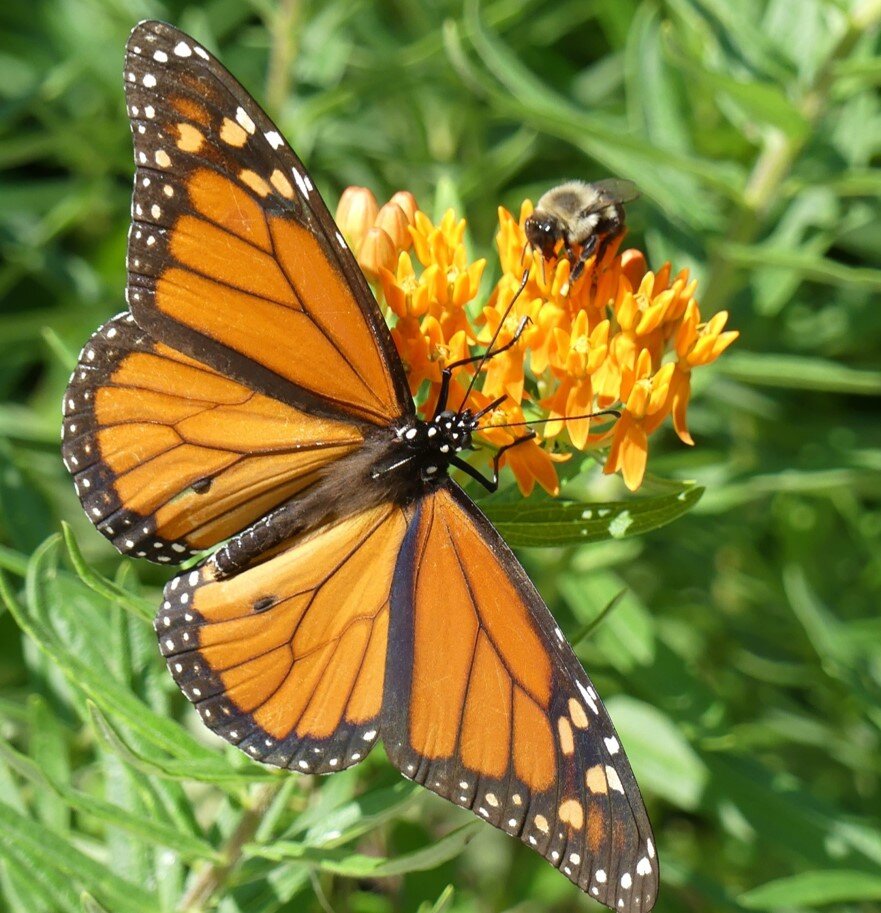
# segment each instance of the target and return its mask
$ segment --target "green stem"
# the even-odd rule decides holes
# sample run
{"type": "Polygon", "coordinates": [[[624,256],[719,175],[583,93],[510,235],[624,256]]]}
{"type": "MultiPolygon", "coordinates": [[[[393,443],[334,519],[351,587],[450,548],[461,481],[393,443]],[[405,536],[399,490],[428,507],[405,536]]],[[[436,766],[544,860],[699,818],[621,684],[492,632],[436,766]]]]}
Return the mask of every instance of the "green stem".
{"type": "Polygon", "coordinates": [[[847,28],[810,85],[804,91],[798,106],[809,126],[800,137],[787,135],[775,128],[768,129],[762,149],[755,161],[744,191],[744,205],[713,254],[702,299],[710,313],[725,308],[742,280],[738,275],[738,265],[724,254],[730,245],[742,245],[754,242],[764,226],[766,214],[774,207],[780,189],[811,137],[828,104],[838,62],[849,55],[866,32],[876,28],[881,20],[881,0],[866,0],[851,16],[847,28]]]}
{"type": "Polygon", "coordinates": [[[279,781],[262,787],[256,796],[254,803],[248,808],[244,810],[238,823],[226,841],[222,849],[223,862],[207,866],[202,870],[178,903],[178,913],[203,913],[208,909],[212,899],[223,887],[241,860],[243,847],[253,838],[266,812],[283,783],[279,781]]]}

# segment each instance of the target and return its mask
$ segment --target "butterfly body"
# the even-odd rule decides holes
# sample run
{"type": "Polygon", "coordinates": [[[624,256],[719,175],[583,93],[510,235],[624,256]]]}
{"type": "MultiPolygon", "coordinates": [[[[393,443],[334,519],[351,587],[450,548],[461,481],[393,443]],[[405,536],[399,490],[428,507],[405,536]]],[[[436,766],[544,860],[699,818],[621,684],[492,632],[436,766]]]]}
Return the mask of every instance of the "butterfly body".
{"type": "Polygon", "coordinates": [[[85,346],[65,395],[62,454],[84,508],[95,526],[123,553],[169,565],[213,549],[196,567],[180,572],[167,583],[154,625],[169,672],[207,727],[255,760],[304,773],[332,773],[357,763],[382,739],[391,762],[406,776],[522,841],[591,896],[623,913],[648,913],[657,895],[658,869],[651,829],[636,782],[607,712],[565,637],[518,561],[491,524],[449,474],[451,466],[476,475],[462,457],[483,414],[441,406],[427,422],[417,416],[401,361],[369,287],[304,167],[264,112],[218,61],[188,35],[160,22],[143,22],[131,33],[126,56],[126,91],[137,165],[128,256],[128,311],[107,322],[85,346]]]}

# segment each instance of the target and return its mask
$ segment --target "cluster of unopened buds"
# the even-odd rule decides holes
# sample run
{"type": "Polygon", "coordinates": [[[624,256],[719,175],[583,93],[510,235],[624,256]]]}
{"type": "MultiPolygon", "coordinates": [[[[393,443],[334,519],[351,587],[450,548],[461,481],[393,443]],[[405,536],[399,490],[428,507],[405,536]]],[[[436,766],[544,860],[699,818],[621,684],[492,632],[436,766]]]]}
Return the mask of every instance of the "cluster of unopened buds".
{"type": "Polygon", "coordinates": [[[601,263],[589,258],[582,274],[570,283],[571,261],[566,255],[547,261],[528,244],[523,225],[534,208],[525,200],[518,219],[500,207],[497,238],[501,275],[482,308],[476,303],[486,260],[469,261],[464,242],[466,222],[448,210],[437,225],[419,210],[411,193],[399,192],[380,208],[370,190],[351,186],[342,194],[336,219],[384,309],[421,415],[432,417],[445,365],[463,360],[491,343],[496,354],[482,363],[478,383],[472,383],[474,365],[455,370],[448,400],[451,408],[469,408],[476,412],[504,395],[504,401],[486,416],[476,437],[495,451],[521,436],[528,425],[536,436],[504,452],[502,463],[511,469],[524,496],[530,494],[536,482],[552,494],[560,489],[555,464],[570,458],[573,450],[592,451],[603,457],[605,473],[620,472],[628,489],[637,490],[645,475],[649,437],[671,415],[675,432],[685,444],[693,444],[686,421],[693,369],[713,362],[739,335],[725,328],[727,311],[703,322],[695,296],[696,284],[684,269],[674,276],[669,263],[652,272],[638,249],[618,250],[620,238],[608,246],[601,263]]]}

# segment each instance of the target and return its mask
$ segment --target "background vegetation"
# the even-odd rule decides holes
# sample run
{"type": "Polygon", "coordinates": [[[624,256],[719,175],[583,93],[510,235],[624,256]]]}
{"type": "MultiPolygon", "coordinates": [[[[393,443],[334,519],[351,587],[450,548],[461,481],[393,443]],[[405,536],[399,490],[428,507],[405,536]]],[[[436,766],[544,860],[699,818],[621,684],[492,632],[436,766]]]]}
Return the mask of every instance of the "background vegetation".
{"type": "MultiPolygon", "coordinates": [[[[881,269],[879,0],[486,0],[482,3],[347,0],[166,2],[131,0],[6,0],[0,13],[0,553],[6,605],[0,623],[0,908],[28,913],[198,911],[499,911],[595,910],[594,903],[519,844],[400,779],[378,752],[353,771],[325,779],[271,775],[208,738],[166,674],[149,625],[164,574],[115,555],[83,518],[58,454],[59,401],[76,353],[94,327],[121,308],[132,161],[120,77],[127,30],[141,17],[160,16],[194,33],[220,56],[278,120],[332,202],[347,183],[369,184],[380,196],[407,187],[430,212],[452,205],[469,217],[474,250],[491,257],[495,212],[568,177],[622,176],[637,181],[644,195],[630,210],[630,243],[696,272],[704,314],[727,307],[742,339],[704,376],[690,415],[697,446],[687,450],[670,435],[656,443],[650,468],[662,477],[699,480],[707,492],[687,517],[641,538],[526,553],[528,567],[569,635],[575,635],[624,589],[616,608],[577,647],[616,721],[647,799],[664,865],[659,911],[874,909],[881,898],[881,502],[881,269]],[[64,519],[85,554],[78,573],[57,533],[64,519]]],[[[604,499],[617,496],[589,465],[578,481],[582,496],[604,499]]]]}

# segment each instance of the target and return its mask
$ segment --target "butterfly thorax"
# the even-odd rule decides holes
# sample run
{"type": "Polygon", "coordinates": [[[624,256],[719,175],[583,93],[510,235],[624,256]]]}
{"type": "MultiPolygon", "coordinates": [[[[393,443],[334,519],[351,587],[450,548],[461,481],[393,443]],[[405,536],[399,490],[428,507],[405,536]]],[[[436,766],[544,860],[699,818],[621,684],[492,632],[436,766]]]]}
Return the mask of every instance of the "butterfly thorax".
{"type": "Polygon", "coordinates": [[[477,429],[478,421],[471,411],[466,409],[461,412],[443,411],[429,421],[414,419],[397,430],[397,440],[403,448],[409,475],[417,475],[422,482],[431,483],[444,477],[457,454],[472,447],[472,433],[477,429]]]}

